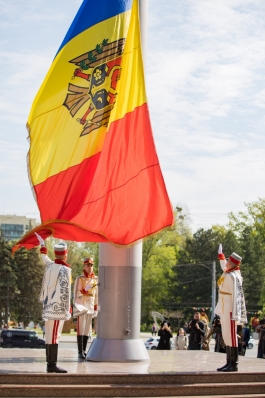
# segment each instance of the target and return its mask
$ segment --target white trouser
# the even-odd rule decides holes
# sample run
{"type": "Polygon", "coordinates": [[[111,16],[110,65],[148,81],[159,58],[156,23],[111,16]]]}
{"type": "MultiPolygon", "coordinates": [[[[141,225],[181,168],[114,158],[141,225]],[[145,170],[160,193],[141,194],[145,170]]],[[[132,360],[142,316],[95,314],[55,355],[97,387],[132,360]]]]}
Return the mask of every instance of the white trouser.
{"type": "Polygon", "coordinates": [[[45,340],[46,344],[58,344],[60,336],[61,336],[62,329],[64,324],[64,320],[47,320],[49,321],[45,321],[45,340]]]}
{"type": "Polygon", "coordinates": [[[225,312],[227,313],[222,313],[220,317],[221,323],[222,333],[223,339],[227,347],[228,346],[233,347],[237,347],[238,345],[237,330],[237,322],[233,320],[231,320],[232,314],[231,312],[225,312]]]}
{"type": "Polygon", "coordinates": [[[92,315],[94,314],[84,314],[82,315],[77,317],[77,335],[88,336],[91,328],[92,326],[92,315]]]}

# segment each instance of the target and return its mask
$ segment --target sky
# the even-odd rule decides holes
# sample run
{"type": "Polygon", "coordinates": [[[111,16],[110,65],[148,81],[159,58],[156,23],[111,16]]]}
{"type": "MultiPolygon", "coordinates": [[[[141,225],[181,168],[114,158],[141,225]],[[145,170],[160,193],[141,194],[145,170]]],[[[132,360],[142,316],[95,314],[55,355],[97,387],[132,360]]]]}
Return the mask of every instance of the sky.
{"type": "MultiPolygon", "coordinates": [[[[244,203],[254,202],[265,196],[265,136],[264,132],[265,118],[265,84],[264,80],[265,62],[265,2],[261,0],[166,0],[148,0],[148,40],[145,61],[147,94],[155,143],[167,189],[173,206],[183,206],[190,215],[192,229],[209,228],[213,225],[227,225],[229,212],[237,213],[246,209],[244,203]]],[[[27,173],[26,155],[29,148],[26,125],[32,102],[82,1],[75,0],[0,0],[0,214],[16,214],[39,219],[38,208],[33,197],[27,173]]]]}

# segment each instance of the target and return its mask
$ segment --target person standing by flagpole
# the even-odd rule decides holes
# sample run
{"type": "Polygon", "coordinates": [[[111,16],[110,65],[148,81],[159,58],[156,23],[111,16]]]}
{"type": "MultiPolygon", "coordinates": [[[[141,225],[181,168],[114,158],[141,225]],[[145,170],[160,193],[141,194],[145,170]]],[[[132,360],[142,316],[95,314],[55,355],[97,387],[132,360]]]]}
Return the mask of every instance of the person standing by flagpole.
{"type": "Polygon", "coordinates": [[[70,265],[66,263],[67,257],[67,243],[61,242],[54,246],[55,259],[53,262],[47,255],[47,249],[44,245],[44,242],[40,235],[36,234],[41,246],[40,251],[45,268],[40,296],[40,301],[43,305],[43,310],[42,315],[45,322],[45,334],[46,350],[47,372],[50,373],[67,373],[67,371],[57,366],[58,349],[58,345],[64,321],[70,319],[71,315],[70,310],[70,298],[71,270],[70,265]]]}
{"type": "Polygon", "coordinates": [[[222,270],[224,271],[218,281],[219,291],[219,297],[217,305],[215,309],[215,314],[219,315],[221,320],[222,333],[224,341],[226,345],[227,363],[222,367],[217,369],[217,371],[229,372],[232,371],[238,371],[238,350],[237,327],[237,323],[243,323],[247,321],[244,295],[242,285],[243,279],[240,270],[240,266],[242,259],[239,255],[233,252],[227,260],[222,252],[222,245],[220,244],[218,252],[218,256],[222,270]]]}
{"type": "Polygon", "coordinates": [[[83,268],[83,274],[77,277],[75,282],[74,289],[74,311],[73,315],[77,317],[77,336],[78,354],[78,358],[82,359],[86,359],[86,349],[88,338],[92,325],[92,318],[97,317],[98,305],[98,277],[94,275],[93,269],[94,263],[93,258],[88,257],[83,260],[84,267],[83,268]],[[77,311],[75,315],[75,310],[77,311]]]}

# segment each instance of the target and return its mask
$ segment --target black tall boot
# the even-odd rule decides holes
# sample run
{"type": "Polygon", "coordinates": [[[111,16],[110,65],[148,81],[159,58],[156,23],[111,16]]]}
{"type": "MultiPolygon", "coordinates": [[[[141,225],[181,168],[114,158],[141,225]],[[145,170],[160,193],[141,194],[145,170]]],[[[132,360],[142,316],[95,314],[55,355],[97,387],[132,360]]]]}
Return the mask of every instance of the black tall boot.
{"type": "Polygon", "coordinates": [[[67,371],[59,367],[57,367],[58,346],[58,345],[59,344],[46,344],[46,354],[47,368],[47,372],[50,373],[67,373],[67,371]]]}
{"type": "Polygon", "coordinates": [[[88,336],[82,336],[83,338],[83,353],[86,357],[86,350],[88,338],[88,336]]]}
{"type": "Polygon", "coordinates": [[[223,371],[223,372],[227,372],[238,371],[238,347],[231,347],[231,359],[230,364],[229,366],[224,368],[223,371]]]}
{"type": "Polygon", "coordinates": [[[226,361],[227,361],[225,365],[222,367],[217,369],[217,371],[222,371],[227,367],[230,365],[231,359],[231,348],[230,346],[226,346],[226,361]]]}
{"type": "Polygon", "coordinates": [[[85,359],[85,354],[83,352],[83,336],[81,335],[77,335],[77,339],[78,351],[78,358],[81,359],[85,359]]]}

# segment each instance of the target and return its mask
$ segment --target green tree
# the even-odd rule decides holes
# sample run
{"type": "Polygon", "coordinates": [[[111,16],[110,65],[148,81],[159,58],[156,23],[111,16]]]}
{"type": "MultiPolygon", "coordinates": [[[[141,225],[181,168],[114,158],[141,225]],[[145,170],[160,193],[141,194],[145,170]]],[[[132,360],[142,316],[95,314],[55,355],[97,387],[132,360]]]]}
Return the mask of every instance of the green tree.
{"type": "Polygon", "coordinates": [[[142,323],[148,326],[153,321],[150,317],[150,311],[156,311],[161,312],[171,309],[173,297],[170,293],[172,290],[171,284],[174,279],[174,269],[179,253],[184,246],[186,237],[190,235],[190,230],[188,225],[189,220],[184,211],[181,207],[176,207],[175,212],[175,222],[172,228],[164,230],[144,241],[143,246],[143,262],[142,285],[142,323]]]}
{"type": "Polygon", "coordinates": [[[43,273],[43,265],[40,260],[38,250],[34,249],[28,250],[21,248],[15,254],[13,262],[13,272],[17,277],[17,284],[15,294],[12,294],[12,298],[11,303],[12,303],[11,310],[12,315],[16,320],[18,322],[22,322],[27,325],[31,320],[35,323],[40,322],[42,317],[41,314],[42,307],[39,301],[39,296],[41,288],[43,273]]]}
{"type": "Polygon", "coordinates": [[[167,300],[168,286],[172,277],[172,269],[176,261],[176,253],[174,247],[165,245],[163,241],[163,235],[168,235],[165,231],[144,242],[143,247],[143,268],[142,281],[143,279],[142,288],[142,315],[143,323],[150,323],[150,318],[149,314],[153,310],[160,312],[164,307],[167,300]]]}
{"type": "Polygon", "coordinates": [[[6,314],[4,321],[7,322],[7,314],[10,313],[11,320],[18,322],[23,322],[26,324],[30,321],[38,322],[41,318],[41,306],[39,302],[39,295],[41,287],[43,268],[37,250],[33,249],[29,251],[23,248],[19,249],[14,256],[11,255],[12,243],[0,238],[0,294],[1,312],[6,314]]]}
{"type": "Polygon", "coordinates": [[[10,313],[10,301],[12,293],[16,291],[17,285],[17,281],[18,277],[13,271],[13,260],[11,254],[11,246],[4,238],[0,237],[0,303],[1,319],[3,323],[8,323],[8,313],[10,313]]]}
{"type": "Polygon", "coordinates": [[[264,288],[265,276],[264,266],[265,260],[265,199],[258,198],[258,201],[250,203],[245,203],[246,211],[237,213],[239,214],[230,213],[229,218],[229,225],[237,233],[241,247],[239,254],[241,255],[243,259],[241,268],[244,281],[243,287],[244,289],[248,310],[256,310],[265,307],[265,286],[264,288]]]}

